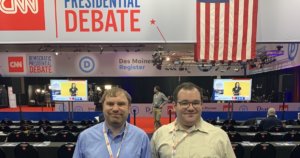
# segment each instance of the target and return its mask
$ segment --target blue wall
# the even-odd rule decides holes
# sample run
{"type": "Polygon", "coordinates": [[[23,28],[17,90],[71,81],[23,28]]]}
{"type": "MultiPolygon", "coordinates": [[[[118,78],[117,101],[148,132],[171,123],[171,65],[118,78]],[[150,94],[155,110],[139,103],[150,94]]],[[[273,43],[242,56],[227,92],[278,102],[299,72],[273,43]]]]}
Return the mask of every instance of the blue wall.
{"type": "MultiPolygon", "coordinates": [[[[68,120],[69,116],[68,112],[24,112],[22,113],[23,119],[30,120],[40,120],[44,119],[51,120],[68,120]]],[[[238,120],[245,120],[258,117],[266,117],[266,112],[252,112],[246,111],[248,112],[233,112],[233,119],[238,120]]],[[[73,116],[73,120],[77,121],[84,120],[93,120],[95,116],[98,116],[102,113],[98,112],[74,112],[73,116]]],[[[226,112],[203,112],[202,116],[203,116],[204,119],[215,119],[218,117],[224,120],[228,118],[228,113],[226,112]]],[[[0,112],[0,120],[6,119],[15,120],[20,120],[20,113],[16,112],[0,112]]],[[[284,117],[284,119],[282,113],[283,112],[277,112],[277,114],[278,118],[287,120],[293,119],[297,119],[297,113],[299,112],[294,111],[292,112],[285,112],[284,117]]]]}
{"type": "MultiPolygon", "coordinates": [[[[26,120],[40,120],[44,119],[49,120],[68,120],[69,118],[69,113],[67,112],[23,112],[22,114],[22,118],[26,120]]],[[[71,119],[75,121],[88,120],[93,120],[94,118],[95,117],[100,115],[102,113],[98,112],[74,112],[73,115],[73,119],[71,119]]],[[[20,113],[16,112],[0,112],[0,120],[6,119],[13,120],[20,120],[20,113]]]]}

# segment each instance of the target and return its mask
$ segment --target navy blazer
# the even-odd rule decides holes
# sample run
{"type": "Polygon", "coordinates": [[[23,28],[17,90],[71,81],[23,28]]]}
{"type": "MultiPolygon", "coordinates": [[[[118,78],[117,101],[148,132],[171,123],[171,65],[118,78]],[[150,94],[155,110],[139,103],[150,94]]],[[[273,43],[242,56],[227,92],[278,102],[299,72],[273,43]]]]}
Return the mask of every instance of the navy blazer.
{"type": "Polygon", "coordinates": [[[269,117],[265,119],[260,122],[259,127],[263,129],[265,131],[267,131],[271,128],[275,126],[282,126],[282,124],[281,119],[280,121],[277,117],[273,116],[269,116],[269,117]]]}

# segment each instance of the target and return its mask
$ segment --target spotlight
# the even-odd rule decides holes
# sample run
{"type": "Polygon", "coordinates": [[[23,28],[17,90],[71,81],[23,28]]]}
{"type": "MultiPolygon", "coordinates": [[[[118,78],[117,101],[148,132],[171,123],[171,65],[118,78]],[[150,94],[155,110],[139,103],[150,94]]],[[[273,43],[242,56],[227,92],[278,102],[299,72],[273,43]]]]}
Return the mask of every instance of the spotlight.
{"type": "Polygon", "coordinates": [[[105,85],[104,88],[106,90],[108,90],[112,88],[112,85],[105,85]]]}
{"type": "Polygon", "coordinates": [[[102,87],[97,86],[96,89],[96,91],[102,91],[101,88],[102,87]]]}

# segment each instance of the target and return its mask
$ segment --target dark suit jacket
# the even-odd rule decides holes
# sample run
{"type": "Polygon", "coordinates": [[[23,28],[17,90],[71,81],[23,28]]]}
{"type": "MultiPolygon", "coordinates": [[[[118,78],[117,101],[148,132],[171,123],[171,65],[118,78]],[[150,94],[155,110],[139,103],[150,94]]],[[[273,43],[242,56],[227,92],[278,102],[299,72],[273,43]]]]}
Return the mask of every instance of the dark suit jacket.
{"type": "Polygon", "coordinates": [[[274,116],[269,116],[269,117],[265,119],[260,122],[259,127],[260,127],[264,130],[266,131],[275,126],[282,126],[282,124],[281,120],[280,120],[274,116]]]}

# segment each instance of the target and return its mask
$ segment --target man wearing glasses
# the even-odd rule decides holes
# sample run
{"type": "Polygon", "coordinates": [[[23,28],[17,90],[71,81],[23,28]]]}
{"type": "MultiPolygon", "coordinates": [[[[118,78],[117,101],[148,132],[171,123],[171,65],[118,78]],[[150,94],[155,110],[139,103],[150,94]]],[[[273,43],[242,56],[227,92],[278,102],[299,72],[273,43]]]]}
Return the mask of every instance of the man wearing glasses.
{"type": "Polygon", "coordinates": [[[221,158],[236,158],[234,153],[229,139],[227,135],[221,128],[215,127],[203,120],[201,116],[202,108],[202,97],[201,92],[199,87],[192,83],[186,82],[176,87],[173,96],[175,103],[174,107],[177,115],[177,119],[173,122],[160,128],[154,133],[151,141],[152,151],[152,158],[177,158],[181,157],[190,158],[202,158],[206,157],[221,158]]]}

